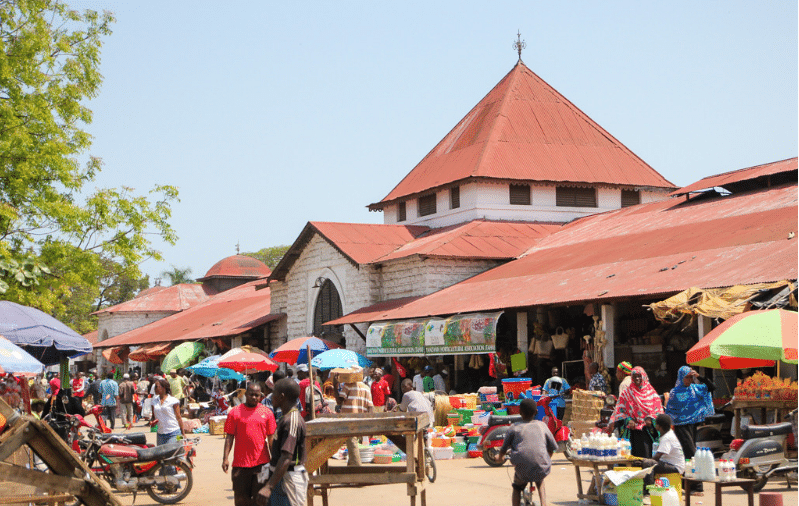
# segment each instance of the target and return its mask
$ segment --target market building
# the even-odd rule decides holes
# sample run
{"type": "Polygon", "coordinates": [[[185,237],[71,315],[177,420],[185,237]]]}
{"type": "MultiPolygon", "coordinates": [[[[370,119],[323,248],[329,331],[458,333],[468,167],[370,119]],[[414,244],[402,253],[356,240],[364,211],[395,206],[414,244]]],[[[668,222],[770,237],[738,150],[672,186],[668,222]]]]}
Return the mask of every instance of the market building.
{"type": "MultiPolygon", "coordinates": [[[[666,198],[677,188],[528,68],[521,60],[511,70],[384,199],[368,206],[370,210],[384,213],[384,225],[309,222],[269,278],[273,312],[286,314],[273,328],[272,347],[292,338],[312,334],[343,342],[350,350],[367,351],[365,336],[369,325],[364,321],[352,326],[324,324],[343,315],[374,304],[400,305],[413,298],[431,294],[511,261],[572,220],[666,198]]],[[[516,331],[500,319],[501,333],[516,331]]]]}
{"type": "Polygon", "coordinates": [[[155,371],[159,360],[181,341],[204,340],[210,352],[248,344],[261,348],[266,348],[269,333],[268,326],[276,317],[270,316],[270,291],[255,289],[272,272],[262,261],[242,255],[234,255],[221,260],[211,267],[203,277],[198,279],[199,283],[149,288],[130,301],[97,312],[99,319],[98,331],[100,335],[96,348],[98,367],[107,368],[122,364],[126,369],[138,361],[145,372],[155,371]]]}

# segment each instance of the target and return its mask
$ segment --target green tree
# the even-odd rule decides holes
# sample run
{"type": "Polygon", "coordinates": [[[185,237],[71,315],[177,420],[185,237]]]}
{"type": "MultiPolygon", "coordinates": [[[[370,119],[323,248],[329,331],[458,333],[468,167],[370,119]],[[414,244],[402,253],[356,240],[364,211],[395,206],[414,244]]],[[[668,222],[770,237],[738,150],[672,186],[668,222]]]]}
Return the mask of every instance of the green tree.
{"type": "Polygon", "coordinates": [[[180,284],[189,283],[194,283],[194,281],[191,277],[192,269],[190,268],[184,268],[182,269],[172,265],[171,270],[162,272],[162,276],[166,277],[169,281],[172,286],[180,284]]]}
{"type": "Polygon", "coordinates": [[[274,269],[291,246],[283,245],[280,246],[266,247],[256,252],[248,253],[243,253],[243,255],[258,259],[268,266],[270,269],[274,269]]]}
{"type": "Polygon", "coordinates": [[[141,277],[138,265],[147,258],[162,259],[150,240],[156,236],[172,245],[177,237],[167,221],[171,214],[170,204],[177,199],[177,189],[171,186],[157,186],[143,196],[131,188],[101,189],[96,179],[103,165],[100,159],[89,155],[91,136],[84,130],[93,118],[87,102],[98,94],[102,79],[99,69],[102,40],[111,33],[112,13],[76,12],[57,0],[0,0],[0,291],[6,299],[37,307],[81,329],[70,316],[90,312],[101,298],[102,281],[112,263],[116,273],[136,280],[141,277]]]}

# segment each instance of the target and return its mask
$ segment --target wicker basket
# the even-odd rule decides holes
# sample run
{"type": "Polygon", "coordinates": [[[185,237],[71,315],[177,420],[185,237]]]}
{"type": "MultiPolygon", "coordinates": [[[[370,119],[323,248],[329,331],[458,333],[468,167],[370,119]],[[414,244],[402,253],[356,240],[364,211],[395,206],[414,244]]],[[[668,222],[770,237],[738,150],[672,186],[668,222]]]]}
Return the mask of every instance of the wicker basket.
{"type": "Polygon", "coordinates": [[[577,389],[572,392],[572,403],[570,417],[571,421],[595,421],[600,419],[600,412],[605,403],[605,394],[601,392],[588,391],[577,389]]]}
{"type": "Polygon", "coordinates": [[[209,420],[209,435],[224,435],[224,428],[226,417],[224,419],[220,420],[214,420],[213,418],[209,420]]]}
{"type": "Polygon", "coordinates": [[[338,368],[333,370],[330,372],[338,374],[338,378],[341,383],[354,383],[363,381],[363,371],[360,369],[356,369],[338,368]]]}

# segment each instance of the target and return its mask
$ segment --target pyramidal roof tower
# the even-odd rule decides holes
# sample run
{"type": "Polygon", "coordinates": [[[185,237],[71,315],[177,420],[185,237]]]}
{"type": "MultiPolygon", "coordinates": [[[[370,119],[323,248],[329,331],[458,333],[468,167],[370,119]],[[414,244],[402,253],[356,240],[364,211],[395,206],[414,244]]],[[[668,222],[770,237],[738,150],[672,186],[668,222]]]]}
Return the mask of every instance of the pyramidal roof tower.
{"type": "Polygon", "coordinates": [[[369,210],[385,212],[384,222],[443,226],[479,218],[513,220],[564,222],[586,215],[665,197],[676,187],[527,67],[520,58],[516,65],[424,158],[382,201],[368,205],[369,210]]]}

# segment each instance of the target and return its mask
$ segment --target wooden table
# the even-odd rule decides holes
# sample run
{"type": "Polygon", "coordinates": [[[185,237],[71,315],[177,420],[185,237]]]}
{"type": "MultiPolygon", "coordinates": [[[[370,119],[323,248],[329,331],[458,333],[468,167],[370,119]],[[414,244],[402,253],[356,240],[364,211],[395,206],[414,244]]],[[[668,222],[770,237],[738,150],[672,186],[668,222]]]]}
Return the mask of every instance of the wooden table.
{"type": "Polygon", "coordinates": [[[690,506],[691,488],[691,483],[707,483],[715,485],[715,506],[722,506],[722,488],[726,487],[737,486],[741,487],[748,492],[748,506],[754,506],[753,489],[755,480],[751,479],[743,479],[737,478],[731,481],[705,480],[700,480],[683,476],[683,492],[685,495],[685,505],[690,506]]]}
{"type": "Polygon", "coordinates": [[[577,482],[578,492],[578,499],[584,499],[596,501],[604,505],[604,499],[601,493],[602,475],[600,468],[604,466],[608,470],[612,470],[615,465],[628,465],[631,461],[623,457],[619,459],[598,461],[575,459],[567,459],[574,465],[577,482]],[[592,471],[592,480],[587,493],[583,492],[580,470],[580,467],[590,467],[592,471]]]}
{"type": "Polygon", "coordinates": [[[732,406],[736,419],[735,418],[734,437],[737,439],[741,437],[741,415],[743,409],[760,409],[762,424],[766,423],[767,410],[775,410],[775,423],[781,422],[787,413],[796,408],[797,401],[785,400],[751,399],[733,399],[732,406]]]}
{"type": "Polygon", "coordinates": [[[328,506],[328,490],[332,488],[351,487],[398,483],[406,483],[411,506],[416,505],[416,494],[420,496],[421,506],[426,506],[424,455],[424,433],[429,422],[427,413],[389,412],[385,413],[339,414],[324,414],[306,423],[306,444],[307,451],[306,468],[309,474],[308,505],[313,506],[313,497],[320,494],[324,506],[328,506]],[[385,435],[406,452],[407,462],[396,465],[376,465],[333,467],[327,465],[328,459],[351,437],[371,436],[385,435]]]}

